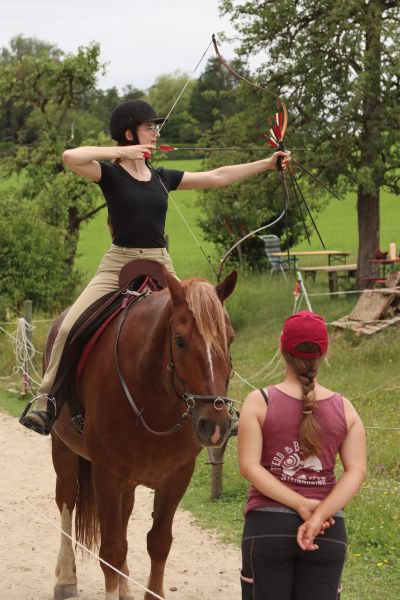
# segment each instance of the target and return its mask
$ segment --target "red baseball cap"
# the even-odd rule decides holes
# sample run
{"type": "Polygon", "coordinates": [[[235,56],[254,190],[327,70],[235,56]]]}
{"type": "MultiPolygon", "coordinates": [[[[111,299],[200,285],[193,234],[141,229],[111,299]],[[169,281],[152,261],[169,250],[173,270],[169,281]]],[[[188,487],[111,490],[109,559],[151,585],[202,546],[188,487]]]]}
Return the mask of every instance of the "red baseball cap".
{"type": "Polygon", "coordinates": [[[320,315],[306,310],[302,310],[285,320],[281,337],[281,347],[287,352],[295,357],[304,358],[316,358],[325,355],[328,349],[328,333],[325,320],[320,315]],[[295,349],[298,345],[305,342],[311,342],[319,346],[319,352],[310,353],[302,352],[295,349]]]}

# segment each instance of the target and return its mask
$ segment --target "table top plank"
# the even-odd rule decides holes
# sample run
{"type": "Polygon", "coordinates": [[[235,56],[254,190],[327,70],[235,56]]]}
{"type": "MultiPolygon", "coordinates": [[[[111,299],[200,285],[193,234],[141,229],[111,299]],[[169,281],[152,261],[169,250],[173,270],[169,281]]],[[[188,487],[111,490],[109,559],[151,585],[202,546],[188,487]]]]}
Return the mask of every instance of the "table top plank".
{"type": "Polygon", "coordinates": [[[308,266],[300,267],[302,266],[297,267],[297,270],[307,272],[336,272],[353,271],[357,270],[357,264],[342,264],[340,265],[334,265],[312,266],[308,266]]]}
{"type": "MultiPolygon", "coordinates": [[[[349,251],[327,250],[323,250],[319,251],[289,251],[290,256],[336,256],[348,256],[351,254],[349,251]]],[[[286,252],[272,252],[271,255],[274,256],[286,257],[288,253],[286,252]]]]}

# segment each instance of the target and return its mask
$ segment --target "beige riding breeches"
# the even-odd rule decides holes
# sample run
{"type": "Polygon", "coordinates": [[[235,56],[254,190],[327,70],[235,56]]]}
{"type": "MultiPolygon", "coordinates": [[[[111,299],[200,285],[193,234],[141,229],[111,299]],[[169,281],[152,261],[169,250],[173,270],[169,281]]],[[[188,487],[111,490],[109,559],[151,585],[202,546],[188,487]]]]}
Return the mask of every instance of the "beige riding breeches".
{"type": "Polygon", "coordinates": [[[35,408],[39,410],[47,410],[47,398],[41,395],[48,394],[52,387],[56,376],[66,340],[73,325],[85,310],[94,302],[108,293],[117,291],[119,287],[119,275],[122,268],[129,262],[133,260],[153,260],[165,266],[167,270],[175,275],[170,256],[165,248],[146,248],[142,249],[121,247],[113,244],[104,256],[96,274],[71,307],[68,312],[62,324],[54,342],[49,363],[37,393],[38,398],[35,403],[35,408]]]}

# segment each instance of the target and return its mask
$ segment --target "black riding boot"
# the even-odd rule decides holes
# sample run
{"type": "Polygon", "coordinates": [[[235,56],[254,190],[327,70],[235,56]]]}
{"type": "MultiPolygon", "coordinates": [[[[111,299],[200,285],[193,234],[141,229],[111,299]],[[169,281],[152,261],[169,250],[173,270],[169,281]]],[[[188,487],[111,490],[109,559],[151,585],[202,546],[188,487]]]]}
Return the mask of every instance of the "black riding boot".
{"type": "Polygon", "coordinates": [[[34,398],[27,404],[19,420],[22,425],[42,435],[48,435],[56,419],[56,406],[55,399],[44,394],[34,398]],[[43,396],[47,398],[49,410],[45,411],[36,409],[30,410],[33,402],[43,396]]]}

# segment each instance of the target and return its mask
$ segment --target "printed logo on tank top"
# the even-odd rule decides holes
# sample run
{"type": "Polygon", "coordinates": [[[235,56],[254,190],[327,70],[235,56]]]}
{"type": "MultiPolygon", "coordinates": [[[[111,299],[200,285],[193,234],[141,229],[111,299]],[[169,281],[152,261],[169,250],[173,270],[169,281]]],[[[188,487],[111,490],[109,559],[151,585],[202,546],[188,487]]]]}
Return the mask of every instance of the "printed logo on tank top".
{"type": "Polygon", "coordinates": [[[305,486],[322,486],[327,485],[326,476],[318,475],[323,469],[322,463],[317,456],[311,456],[306,459],[303,456],[298,441],[293,441],[291,446],[286,446],[282,452],[277,451],[271,462],[271,472],[282,481],[305,486]]]}

